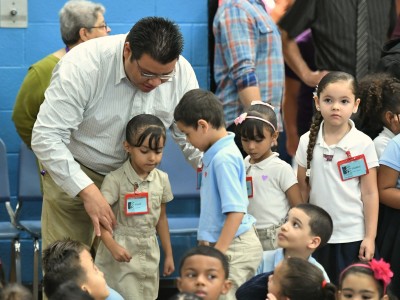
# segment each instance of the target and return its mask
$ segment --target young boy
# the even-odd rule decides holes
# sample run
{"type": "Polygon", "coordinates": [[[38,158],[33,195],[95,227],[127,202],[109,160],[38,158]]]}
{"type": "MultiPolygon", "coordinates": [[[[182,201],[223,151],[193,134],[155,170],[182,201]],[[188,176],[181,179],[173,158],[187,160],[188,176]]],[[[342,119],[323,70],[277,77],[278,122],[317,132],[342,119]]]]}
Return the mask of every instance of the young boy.
{"type": "Polygon", "coordinates": [[[237,300],[245,300],[249,299],[256,300],[260,299],[265,300],[266,296],[268,277],[282,260],[289,257],[298,257],[306,260],[320,268],[323,273],[326,280],[330,281],[324,269],[311,255],[316,249],[325,245],[330,238],[333,228],[332,220],[329,214],[322,208],[312,204],[307,203],[300,204],[290,209],[286,223],[282,225],[278,234],[278,249],[270,251],[264,251],[263,260],[256,273],[261,273],[248,281],[239,288],[236,293],[237,300]]]}
{"type": "Polygon", "coordinates": [[[99,270],[94,263],[88,247],[84,243],[68,239],[60,241],[56,241],[49,245],[43,252],[43,269],[44,273],[43,282],[45,295],[50,299],[64,282],[70,281],[74,283],[89,294],[96,300],[117,300],[124,299],[117,293],[108,287],[104,278],[104,274],[99,270]]]}
{"type": "Polygon", "coordinates": [[[215,300],[219,299],[220,295],[226,295],[231,287],[231,283],[228,279],[229,275],[229,264],[225,255],[215,248],[208,246],[199,246],[189,250],[184,256],[181,261],[179,272],[180,272],[180,276],[177,281],[177,286],[179,291],[194,294],[204,300],[215,300]]]}
{"type": "Polygon", "coordinates": [[[232,288],[227,295],[227,299],[236,299],[234,295],[237,288],[248,279],[253,276],[261,260],[262,254],[262,247],[254,229],[255,219],[247,213],[248,200],[246,184],[246,173],[242,156],[234,141],[234,134],[226,132],[222,106],[218,98],[211,92],[199,89],[195,89],[186,93],[177,106],[174,113],[174,117],[178,127],[186,136],[187,140],[195,147],[204,152],[202,160],[200,187],[201,207],[198,232],[198,239],[200,244],[213,246],[229,257],[230,273],[229,278],[232,282],[232,288]]]}

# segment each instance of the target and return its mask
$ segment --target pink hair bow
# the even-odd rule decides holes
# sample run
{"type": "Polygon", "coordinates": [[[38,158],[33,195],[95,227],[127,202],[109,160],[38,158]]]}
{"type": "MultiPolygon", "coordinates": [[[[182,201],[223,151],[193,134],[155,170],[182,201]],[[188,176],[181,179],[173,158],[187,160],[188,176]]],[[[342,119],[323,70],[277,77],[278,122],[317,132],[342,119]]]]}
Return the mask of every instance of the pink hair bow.
{"type": "Polygon", "coordinates": [[[237,117],[234,121],[235,125],[241,124],[246,118],[247,117],[247,113],[243,113],[237,117]]]}

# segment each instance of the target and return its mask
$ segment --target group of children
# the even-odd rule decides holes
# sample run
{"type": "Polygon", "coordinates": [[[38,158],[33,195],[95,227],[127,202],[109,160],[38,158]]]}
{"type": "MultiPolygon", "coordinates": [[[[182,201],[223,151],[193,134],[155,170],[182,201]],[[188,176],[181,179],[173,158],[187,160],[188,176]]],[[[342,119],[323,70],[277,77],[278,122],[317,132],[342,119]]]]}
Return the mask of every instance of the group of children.
{"type": "MultiPolygon", "coordinates": [[[[359,111],[356,123],[366,127],[376,126],[366,133],[392,135],[400,132],[398,104],[389,103],[386,91],[399,100],[400,83],[394,81],[389,89],[384,84],[371,90],[371,83],[364,83],[364,89],[369,89],[360,102],[355,81],[351,75],[341,72],[330,72],[319,83],[314,99],[316,110],[310,131],[302,136],[296,155],[298,165],[297,178],[291,166],[281,160],[271,149],[278,137],[276,114],[273,107],[260,101],[254,101],[249,110],[235,120],[244,150],[249,155],[244,160],[234,141],[234,134],[226,131],[222,106],[218,98],[211,92],[199,89],[187,92],[176,107],[174,114],[175,122],[191,144],[203,152],[202,164],[199,168],[201,207],[198,232],[199,247],[184,257],[180,269],[179,290],[197,294],[204,299],[240,299],[240,293],[250,284],[259,276],[263,282],[263,300],[266,296],[267,273],[276,270],[268,280],[268,299],[334,299],[335,287],[328,280],[337,285],[341,299],[360,292],[359,286],[351,283],[354,276],[366,276],[365,281],[375,280],[376,285],[370,284],[361,293],[375,288],[380,300],[385,294],[388,281],[377,277],[380,269],[385,266],[383,262],[375,260],[379,255],[374,246],[377,233],[379,199],[377,177],[379,162],[372,139],[357,128],[351,117],[359,111]],[[378,117],[382,119],[379,127],[372,121],[378,117]],[[263,273],[253,278],[260,265],[263,273]],[[218,285],[218,289],[210,291],[208,286],[218,285]],[[373,96],[381,95],[379,105],[373,96]]],[[[128,123],[124,147],[130,158],[122,167],[106,176],[101,191],[111,206],[119,224],[113,234],[102,230],[102,241],[96,255],[96,263],[105,275],[108,284],[126,299],[156,299],[158,292],[158,269],[160,254],[156,234],[159,235],[165,258],[163,275],[168,275],[175,271],[166,213],[166,203],[173,198],[167,174],[156,168],[161,160],[166,137],[165,128],[159,118],[149,115],[138,115],[128,123]]],[[[379,179],[379,192],[383,191],[381,200],[388,208],[382,212],[395,218],[399,213],[393,211],[400,207],[395,200],[399,192],[397,182],[400,171],[400,137],[385,157],[384,153],[381,159],[387,179],[379,179]]],[[[399,227],[391,230],[394,243],[399,227]]],[[[380,221],[380,230],[385,234],[385,223],[380,221]]],[[[382,250],[387,240],[381,240],[382,250]]]]}

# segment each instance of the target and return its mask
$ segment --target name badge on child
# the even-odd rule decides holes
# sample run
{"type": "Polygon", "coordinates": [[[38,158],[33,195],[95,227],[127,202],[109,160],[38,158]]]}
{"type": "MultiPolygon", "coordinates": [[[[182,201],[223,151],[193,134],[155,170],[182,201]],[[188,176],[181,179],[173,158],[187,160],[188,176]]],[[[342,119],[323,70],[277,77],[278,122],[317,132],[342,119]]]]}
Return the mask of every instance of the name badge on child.
{"type": "Polygon", "coordinates": [[[196,189],[199,190],[201,186],[202,178],[202,174],[203,166],[199,167],[197,169],[197,184],[196,189]]]}
{"type": "Polygon", "coordinates": [[[346,151],[347,156],[348,158],[337,163],[342,181],[344,181],[357,177],[368,174],[369,170],[365,159],[365,155],[363,154],[353,157],[351,156],[350,151],[346,151]]]}
{"type": "Polygon", "coordinates": [[[246,185],[248,198],[252,198],[253,196],[253,185],[252,178],[251,176],[247,176],[246,179],[246,185]]]}
{"type": "Polygon", "coordinates": [[[146,192],[142,192],[144,193],[129,193],[125,195],[124,211],[126,216],[136,215],[147,214],[149,213],[148,197],[148,193],[146,192]]]}

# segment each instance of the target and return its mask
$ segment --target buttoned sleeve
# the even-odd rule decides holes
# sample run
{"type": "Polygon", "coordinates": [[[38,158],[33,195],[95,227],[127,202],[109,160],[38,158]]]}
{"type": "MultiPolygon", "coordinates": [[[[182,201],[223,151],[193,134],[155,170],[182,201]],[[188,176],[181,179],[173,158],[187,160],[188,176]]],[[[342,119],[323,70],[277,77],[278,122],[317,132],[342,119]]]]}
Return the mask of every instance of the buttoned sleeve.
{"type": "Polygon", "coordinates": [[[54,69],[53,76],[49,87],[45,93],[45,100],[41,106],[32,134],[32,148],[38,158],[57,184],[67,193],[73,197],[93,182],[81,169],[79,164],[75,160],[68,148],[70,140],[71,132],[77,130],[84,117],[84,113],[87,103],[91,97],[91,83],[96,82],[96,72],[86,72],[84,68],[78,68],[76,64],[69,60],[65,57],[54,69]]]}

